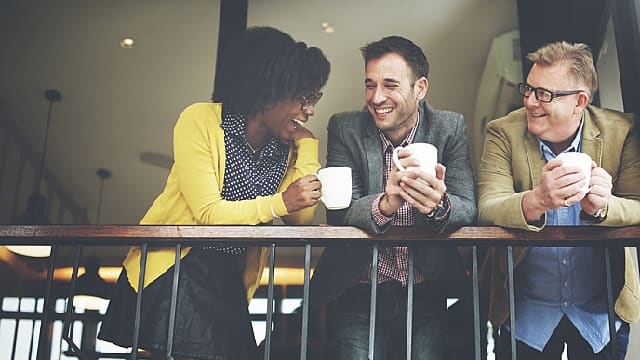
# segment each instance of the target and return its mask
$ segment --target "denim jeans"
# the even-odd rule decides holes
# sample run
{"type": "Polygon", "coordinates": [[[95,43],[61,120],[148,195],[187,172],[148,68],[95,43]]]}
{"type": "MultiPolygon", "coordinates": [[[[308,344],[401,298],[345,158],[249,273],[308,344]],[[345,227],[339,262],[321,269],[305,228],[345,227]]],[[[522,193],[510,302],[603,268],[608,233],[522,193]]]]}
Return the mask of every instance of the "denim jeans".
{"type": "MultiPolygon", "coordinates": [[[[597,354],[594,354],[591,347],[581,336],[578,330],[565,315],[558,325],[549,341],[542,352],[536,350],[528,346],[522,342],[516,340],[517,360],[560,360],[566,342],[567,345],[567,354],[569,360],[612,360],[611,353],[610,344],[597,354]]],[[[630,325],[622,321],[622,325],[616,333],[616,355],[615,360],[622,360],[625,358],[629,340],[630,325]]],[[[496,348],[496,360],[506,360],[511,359],[511,348],[510,333],[502,326],[500,335],[498,336],[496,348]]]]}
{"type": "MultiPolygon", "coordinates": [[[[335,302],[333,308],[335,332],[340,360],[360,360],[367,359],[369,339],[370,284],[359,284],[348,289],[335,302]]],[[[446,337],[446,300],[443,294],[438,294],[427,285],[419,284],[414,287],[412,336],[412,360],[443,360],[444,356],[446,337]]],[[[379,285],[377,292],[377,304],[374,355],[374,360],[385,360],[406,359],[406,329],[407,289],[396,282],[389,281],[379,285]]]]}

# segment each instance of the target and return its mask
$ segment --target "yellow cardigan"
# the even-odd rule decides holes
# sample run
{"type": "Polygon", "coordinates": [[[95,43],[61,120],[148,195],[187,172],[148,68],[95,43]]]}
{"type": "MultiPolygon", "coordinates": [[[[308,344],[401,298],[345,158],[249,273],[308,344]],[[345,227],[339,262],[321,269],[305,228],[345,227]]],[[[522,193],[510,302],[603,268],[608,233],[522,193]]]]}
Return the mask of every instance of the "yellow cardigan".
{"type": "MultiPolygon", "coordinates": [[[[289,214],[283,201],[282,194],[290,183],[305,175],[316,173],[320,167],[318,160],[318,140],[310,138],[298,139],[289,154],[288,167],[277,194],[270,196],[260,196],[253,200],[227,201],[221,197],[225,166],[225,147],[221,113],[222,105],[214,103],[197,103],[189,106],[181,114],[174,129],[174,161],[164,189],[141,220],[139,224],[198,225],[253,225],[272,222],[273,218],[272,210],[288,224],[310,224],[313,220],[315,206],[289,214]]],[[[243,278],[249,300],[258,286],[266,260],[267,249],[260,247],[247,247],[247,260],[243,278]]],[[[149,248],[144,283],[147,286],[175,264],[175,248],[149,248]]],[[[123,263],[130,284],[137,292],[140,269],[141,247],[131,247],[123,263]]],[[[183,247],[181,254],[182,259],[188,254],[191,248],[183,247]]]]}

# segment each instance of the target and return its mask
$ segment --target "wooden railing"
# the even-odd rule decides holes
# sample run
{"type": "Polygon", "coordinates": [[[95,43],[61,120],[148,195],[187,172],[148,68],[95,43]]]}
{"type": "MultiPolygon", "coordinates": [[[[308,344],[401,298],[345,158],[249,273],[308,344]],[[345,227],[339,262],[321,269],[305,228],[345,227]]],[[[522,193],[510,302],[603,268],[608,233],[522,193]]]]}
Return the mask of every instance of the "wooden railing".
{"type": "MultiPolygon", "coordinates": [[[[538,233],[497,227],[464,227],[448,233],[438,234],[417,228],[396,228],[382,235],[369,234],[354,227],[339,227],[322,225],[308,226],[155,226],[126,225],[122,226],[102,225],[53,225],[49,226],[0,226],[0,245],[52,245],[52,259],[55,260],[57,246],[86,246],[141,245],[145,254],[147,246],[175,246],[178,251],[184,246],[231,242],[237,245],[258,245],[271,247],[268,305],[272,303],[274,256],[276,246],[299,246],[305,248],[305,275],[300,359],[306,359],[310,265],[311,247],[342,246],[373,246],[373,259],[377,258],[377,246],[421,246],[442,245],[472,248],[472,270],[475,330],[475,349],[476,359],[480,359],[480,332],[479,315],[478,265],[477,248],[487,246],[506,246],[510,251],[512,246],[604,246],[606,255],[610,246],[640,246],[640,226],[613,228],[578,226],[548,227],[538,233]]],[[[46,326],[41,326],[39,352],[46,347],[46,326]]],[[[269,359],[270,333],[271,326],[267,326],[265,359],[269,359]]],[[[613,319],[612,295],[609,291],[609,317],[613,319]]],[[[42,324],[47,324],[48,314],[46,310],[42,315],[42,324]]],[[[52,280],[53,260],[48,274],[49,286],[52,280]]],[[[271,306],[268,306],[267,324],[271,323],[271,306]]],[[[608,290],[611,282],[610,268],[607,268],[608,290]]],[[[513,295],[512,281],[512,271],[510,271],[510,291],[513,295]]],[[[372,303],[375,303],[375,287],[372,287],[372,303]]],[[[137,358],[137,352],[132,352],[131,359],[137,358]]],[[[376,335],[371,329],[370,340],[376,335]]],[[[76,258],[75,269],[79,265],[76,258]]],[[[407,317],[411,316],[410,308],[407,317]]],[[[514,309],[511,301],[512,314],[514,309]]]]}

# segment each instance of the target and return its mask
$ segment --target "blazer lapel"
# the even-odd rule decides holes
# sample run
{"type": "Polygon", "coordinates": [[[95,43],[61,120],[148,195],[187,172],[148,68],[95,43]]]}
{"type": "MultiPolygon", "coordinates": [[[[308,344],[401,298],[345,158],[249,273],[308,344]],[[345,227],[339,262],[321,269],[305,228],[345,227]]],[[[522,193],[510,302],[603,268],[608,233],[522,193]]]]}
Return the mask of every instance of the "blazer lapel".
{"type": "Polygon", "coordinates": [[[540,151],[539,143],[535,137],[528,133],[527,132],[525,147],[526,154],[529,165],[530,175],[532,184],[532,188],[538,186],[540,182],[541,169],[545,166],[546,162],[540,151]]]}
{"type": "Polygon", "coordinates": [[[583,129],[582,142],[582,152],[586,153],[591,156],[592,160],[596,162],[598,166],[602,166],[603,146],[603,140],[599,137],[600,131],[591,117],[590,113],[585,110],[585,117],[583,129]]]}
{"type": "Polygon", "coordinates": [[[365,155],[367,164],[368,174],[366,174],[369,188],[369,194],[375,191],[384,192],[384,187],[382,174],[383,174],[384,159],[382,158],[381,143],[377,129],[372,120],[367,123],[366,137],[363,140],[363,144],[365,151],[365,155]]]}

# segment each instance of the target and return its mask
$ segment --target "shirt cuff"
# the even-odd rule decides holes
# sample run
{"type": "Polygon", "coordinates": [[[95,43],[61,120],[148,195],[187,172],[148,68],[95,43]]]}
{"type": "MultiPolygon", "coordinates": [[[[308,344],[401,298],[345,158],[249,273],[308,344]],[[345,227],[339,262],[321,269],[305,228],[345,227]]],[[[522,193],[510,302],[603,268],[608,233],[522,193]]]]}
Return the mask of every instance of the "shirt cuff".
{"type": "Polygon", "coordinates": [[[381,199],[384,195],[384,192],[374,199],[371,210],[373,219],[379,227],[382,227],[392,220],[393,220],[393,217],[388,217],[381,213],[379,206],[381,199]]]}

